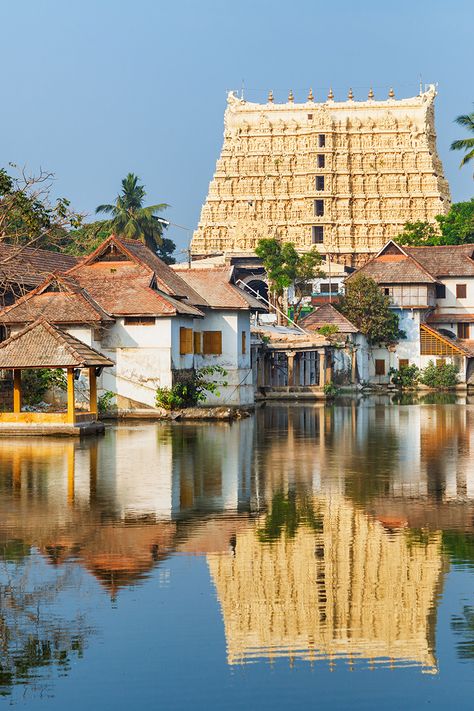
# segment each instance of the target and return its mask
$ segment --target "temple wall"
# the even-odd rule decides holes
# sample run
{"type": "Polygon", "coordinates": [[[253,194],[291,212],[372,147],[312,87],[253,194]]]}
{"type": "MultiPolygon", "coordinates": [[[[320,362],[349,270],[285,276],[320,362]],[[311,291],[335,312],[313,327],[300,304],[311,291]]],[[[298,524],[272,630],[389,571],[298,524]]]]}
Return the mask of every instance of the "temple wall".
{"type": "Polygon", "coordinates": [[[450,201],[449,188],[437,153],[433,105],[436,92],[431,86],[428,91],[410,99],[378,101],[316,102],[276,104],[255,104],[241,100],[231,93],[228,98],[223,146],[191,246],[193,255],[253,252],[258,240],[266,236],[294,242],[302,252],[313,246],[347,264],[360,264],[392,237],[396,237],[406,221],[426,220],[433,223],[436,215],[448,212],[450,201]]]}

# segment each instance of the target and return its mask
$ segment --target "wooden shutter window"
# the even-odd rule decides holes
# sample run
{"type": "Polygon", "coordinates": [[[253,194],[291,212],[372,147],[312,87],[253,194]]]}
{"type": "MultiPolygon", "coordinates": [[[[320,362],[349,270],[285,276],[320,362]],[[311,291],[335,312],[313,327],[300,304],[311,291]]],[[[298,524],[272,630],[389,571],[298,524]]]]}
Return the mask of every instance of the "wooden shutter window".
{"type": "Polygon", "coordinates": [[[194,353],[197,354],[201,354],[202,352],[202,337],[201,332],[194,332],[194,353]]]}
{"type": "Polygon", "coordinates": [[[460,299],[462,299],[466,298],[467,294],[467,288],[466,284],[456,284],[456,297],[460,299]]]}
{"type": "Polygon", "coordinates": [[[383,359],[376,359],[375,362],[375,374],[379,376],[381,376],[385,375],[385,360],[383,359]]]}
{"type": "Polygon", "coordinates": [[[470,327],[469,323],[461,322],[457,324],[458,338],[463,339],[469,339],[469,335],[470,327]]]}
{"type": "Polygon", "coordinates": [[[180,327],[180,355],[191,354],[193,353],[193,332],[190,328],[180,327]]]}
{"type": "Polygon", "coordinates": [[[241,351],[242,355],[245,355],[247,351],[246,343],[246,339],[247,335],[246,331],[242,331],[241,337],[242,335],[241,344],[241,351]]]}
{"type": "Polygon", "coordinates": [[[399,369],[406,368],[407,368],[409,364],[409,360],[407,359],[399,359],[399,369]]]}
{"type": "Polygon", "coordinates": [[[222,354],[222,331],[203,331],[203,353],[207,355],[218,355],[222,354]]]}

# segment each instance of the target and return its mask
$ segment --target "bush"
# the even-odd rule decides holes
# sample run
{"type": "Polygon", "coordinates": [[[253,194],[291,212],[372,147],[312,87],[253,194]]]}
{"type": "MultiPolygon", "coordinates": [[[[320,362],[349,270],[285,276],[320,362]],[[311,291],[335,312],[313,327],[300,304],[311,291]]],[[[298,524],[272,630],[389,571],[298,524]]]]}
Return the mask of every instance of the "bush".
{"type": "Polygon", "coordinates": [[[391,377],[391,382],[398,387],[405,388],[414,387],[418,382],[420,375],[420,369],[414,364],[403,366],[398,370],[390,367],[389,374],[391,377]]]}
{"type": "Polygon", "coordinates": [[[99,396],[97,402],[99,414],[104,414],[111,409],[112,402],[115,396],[115,394],[111,391],[106,391],[101,395],[99,396]]]}
{"type": "Polygon", "coordinates": [[[330,339],[335,336],[339,333],[339,330],[337,326],[330,324],[326,324],[318,329],[317,328],[317,333],[323,336],[328,339],[330,339]]]}
{"type": "Polygon", "coordinates": [[[428,364],[421,372],[420,382],[429,387],[436,388],[452,388],[457,384],[459,371],[458,367],[452,364],[446,363],[437,366],[432,360],[428,364]]]}
{"type": "Polygon", "coordinates": [[[228,383],[221,379],[227,375],[227,371],[220,366],[206,366],[194,371],[191,375],[183,376],[181,380],[176,383],[170,388],[157,388],[155,402],[157,407],[161,407],[167,410],[172,410],[196,406],[206,400],[208,394],[215,394],[220,397],[219,386],[226,386],[228,383]],[[220,382],[210,377],[215,375],[220,376],[220,382]]]}
{"type": "Polygon", "coordinates": [[[65,372],[61,369],[24,369],[21,376],[23,403],[26,405],[36,405],[42,402],[44,394],[54,386],[66,391],[67,383],[65,372]]]}
{"type": "Polygon", "coordinates": [[[335,384],[331,382],[330,383],[326,383],[323,388],[324,394],[329,398],[333,398],[339,394],[340,390],[337,386],[333,385],[335,384]]]}

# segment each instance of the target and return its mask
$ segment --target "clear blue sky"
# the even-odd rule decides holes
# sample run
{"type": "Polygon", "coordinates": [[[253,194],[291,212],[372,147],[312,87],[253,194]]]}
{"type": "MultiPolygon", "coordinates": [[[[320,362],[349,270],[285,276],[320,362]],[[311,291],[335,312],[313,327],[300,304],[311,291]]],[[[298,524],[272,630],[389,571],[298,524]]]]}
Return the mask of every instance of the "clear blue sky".
{"type": "MultiPolygon", "coordinates": [[[[474,102],[473,57],[474,6],[472,0],[358,0],[294,0],[290,2],[259,0],[127,0],[26,0],[18,2],[3,0],[0,6],[2,46],[0,165],[12,161],[36,170],[41,166],[56,173],[56,192],[69,198],[77,209],[91,214],[98,203],[112,201],[120,188],[120,179],[129,171],[137,173],[146,185],[150,202],[170,202],[169,219],[194,229],[221,146],[226,90],[245,84],[248,99],[262,101],[271,87],[277,100],[284,100],[292,87],[296,100],[303,100],[310,85],[320,99],[331,83],[337,97],[345,97],[351,85],[357,98],[363,98],[371,84],[377,95],[384,97],[392,84],[398,97],[417,94],[420,73],[424,82],[438,82],[437,115],[438,146],[455,201],[473,196],[472,168],[458,169],[460,156],[449,152],[450,141],[464,133],[452,122],[456,115],[472,111],[474,102]]],[[[169,234],[183,247],[187,234],[174,229],[169,234]]]]}

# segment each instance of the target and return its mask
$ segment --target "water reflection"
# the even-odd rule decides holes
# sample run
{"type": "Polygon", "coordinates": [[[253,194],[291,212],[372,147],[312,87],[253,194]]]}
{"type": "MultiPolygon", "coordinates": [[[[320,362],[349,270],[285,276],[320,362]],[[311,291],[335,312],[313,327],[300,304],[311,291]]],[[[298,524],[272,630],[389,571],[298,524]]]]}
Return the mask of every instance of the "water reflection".
{"type": "MultiPolygon", "coordinates": [[[[436,612],[451,565],[474,565],[474,467],[470,466],[474,437],[474,415],[469,405],[434,404],[388,405],[378,397],[336,406],[267,406],[248,419],[232,424],[137,424],[110,428],[103,439],[82,442],[43,440],[0,440],[0,551],[4,551],[1,572],[0,624],[3,646],[0,670],[4,688],[29,675],[28,669],[60,664],[85,650],[94,625],[87,618],[87,606],[78,591],[82,585],[96,585],[90,594],[120,601],[120,589],[155,583],[153,571],[175,555],[205,556],[224,624],[228,664],[283,657],[293,660],[325,660],[331,667],[341,657],[350,665],[417,666],[430,673],[437,671],[436,612]],[[45,595],[40,628],[30,605],[42,603],[41,594],[45,595]]],[[[472,656],[472,609],[466,606],[464,613],[453,619],[452,627],[462,638],[459,655],[472,656]]],[[[193,585],[191,569],[184,585],[193,585]]]]}

